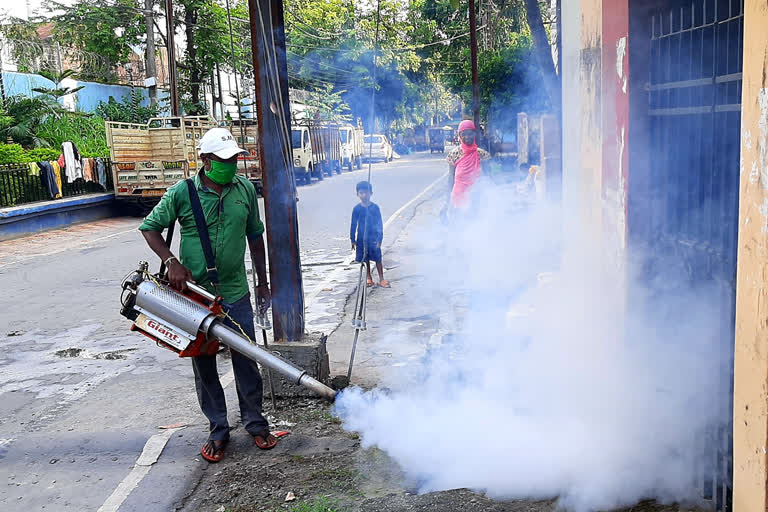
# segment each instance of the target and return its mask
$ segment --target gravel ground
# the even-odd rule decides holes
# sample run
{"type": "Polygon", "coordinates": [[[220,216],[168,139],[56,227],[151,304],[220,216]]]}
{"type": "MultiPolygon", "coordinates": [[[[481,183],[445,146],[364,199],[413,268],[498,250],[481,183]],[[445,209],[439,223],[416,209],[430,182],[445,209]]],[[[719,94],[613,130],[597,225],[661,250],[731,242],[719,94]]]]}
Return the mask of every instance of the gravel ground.
{"type": "MultiPolygon", "coordinates": [[[[330,406],[317,399],[278,401],[279,411],[275,414],[267,400],[266,410],[277,429],[291,430],[291,434],[281,439],[277,447],[270,451],[259,451],[241,427],[233,431],[226,458],[218,464],[208,464],[197,487],[191,491],[181,510],[203,512],[451,512],[556,512],[555,500],[497,502],[466,488],[418,495],[398,468],[379,448],[363,449],[356,434],[344,431],[336,418],[332,416],[330,406]]],[[[688,509],[645,502],[620,512],[681,512],[688,509]]]]}
{"type": "MultiPolygon", "coordinates": [[[[315,399],[279,400],[277,412],[272,410],[269,400],[265,398],[265,405],[273,430],[289,430],[292,434],[281,439],[277,447],[269,452],[258,451],[242,428],[234,430],[225,461],[207,465],[199,484],[188,495],[181,510],[205,512],[429,512],[553,512],[558,510],[555,500],[537,501],[495,501],[465,488],[418,495],[416,482],[410,482],[394,462],[379,448],[363,449],[357,435],[346,431],[332,414],[330,405],[315,399]]],[[[394,366],[416,364],[415,355],[425,353],[430,336],[444,335],[440,310],[429,302],[416,309],[404,297],[420,286],[423,278],[412,271],[412,261],[420,257],[409,244],[409,237],[418,237],[439,213],[440,202],[432,198],[415,206],[413,217],[393,242],[385,257],[392,290],[373,290],[370,297],[369,330],[359,345],[353,382],[364,387],[372,387],[380,382],[380,377],[394,366]],[[422,341],[412,346],[381,346],[373,340],[387,338],[387,332],[410,332],[409,339],[422,341]],[[407,303],[407,314],[401,311],[407,303]]],[[[347,304],[344,322],[330,334],[328,342],[332,375],[345,371],[353,332],[350,323],[355,297],[347,304]]],[[[686,509],[646,502],[620,512],[681,512],[686,509]]]]}

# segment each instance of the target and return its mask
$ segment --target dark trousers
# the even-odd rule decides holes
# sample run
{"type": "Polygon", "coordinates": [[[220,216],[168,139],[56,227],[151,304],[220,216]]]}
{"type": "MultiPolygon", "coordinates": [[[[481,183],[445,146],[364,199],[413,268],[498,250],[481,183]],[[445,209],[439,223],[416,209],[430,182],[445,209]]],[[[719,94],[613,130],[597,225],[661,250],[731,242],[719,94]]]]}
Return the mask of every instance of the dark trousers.
{"type": "MultiPolygon", "coordinates": [[[[224,391],[220,382],[217,369],[216,356],[201,356],[192,358],[197,394],[202,411],[209,420],[211,440],[224,440],[229,438],[229,426],[227,418],[227,411],[224,391]]],[[[257,364],[236,351],[230,349],[231,356],[242,422],[246,430],[253,436],[269,430],[268,424],[262,413],[263,390],[262,379],[257,364]]],[[[256,341],[250,293],[230,306],[227,312],[242,328],[251,339],[256,341]]],[[[236,331],[241,331],[227,319],[224,323],[236,331]]]]}

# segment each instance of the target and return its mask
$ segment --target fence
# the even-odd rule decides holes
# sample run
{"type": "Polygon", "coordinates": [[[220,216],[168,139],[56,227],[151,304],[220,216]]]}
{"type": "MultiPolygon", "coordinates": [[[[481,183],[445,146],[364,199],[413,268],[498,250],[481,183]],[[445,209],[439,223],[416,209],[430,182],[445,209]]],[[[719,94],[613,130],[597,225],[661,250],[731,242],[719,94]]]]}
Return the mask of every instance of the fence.
{"type": "MultiPolygon", "coordinates": [[[[42,181],[40,175],[33,175],[26,164],[6,164],[0,166],[0,207],[10,207],[28,203],[51,200],[49,192],[42,181]]],[[[62,175],[62,197],[71,197],[80,195],[110,191],[114,189],[110,163],[105,158],[106,187],[102,187],[99,183],[88,182],[81,178],[69,183],[62,175]]]]}

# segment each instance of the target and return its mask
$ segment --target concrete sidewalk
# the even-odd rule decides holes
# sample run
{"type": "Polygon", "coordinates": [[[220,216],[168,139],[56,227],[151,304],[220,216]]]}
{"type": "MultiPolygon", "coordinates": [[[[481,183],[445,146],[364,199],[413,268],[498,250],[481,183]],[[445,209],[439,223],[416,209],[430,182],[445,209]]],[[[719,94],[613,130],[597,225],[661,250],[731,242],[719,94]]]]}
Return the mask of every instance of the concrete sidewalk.
{"type": "MultiPolygon", "coordinates": [[[[413,207],[395,234],[385,238],[383,260],[385,278],[392,284],[390,289],[378,287],[368,288],[368,298],[366,311],[367,329],[360,332],[355,358],[351,384],[367,388],[379,386],[392,387],[399,380],[395,377],[402,372],[416,371],[420,366],[430,344],[439,344],[444,334],[456,330],[452,320],[461,314],[464,299],[461,290],[439,300],[430,300],[425,293],[427,280],[432,279],[433,271],[425,272],[432,264],[439,266],[440,248],[435,241],[435,231],[443,229],[439,219],[445,199],[442,189],[438,188],[413,207]]],[[[356,282],[355,289],[347,299],[342,323],[328,336],[327,347],[330,360],[331,376],[346,375],[355,332],[352,322],[356,299],[356,282]]],[[[374,281],[379,280],[373,269],[374,281]]],[[[359,275],[355,269],[354,278],[359,275]]]]}

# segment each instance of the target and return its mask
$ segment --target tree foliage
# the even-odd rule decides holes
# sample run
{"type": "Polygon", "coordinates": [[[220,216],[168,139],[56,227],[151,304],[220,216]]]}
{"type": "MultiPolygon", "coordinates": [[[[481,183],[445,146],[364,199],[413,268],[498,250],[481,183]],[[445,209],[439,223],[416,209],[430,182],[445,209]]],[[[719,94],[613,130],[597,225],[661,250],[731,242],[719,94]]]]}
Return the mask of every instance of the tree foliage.
{"type": "Polygon", "coordinates": [[[143,31],[143,18],[136,0],[77,0],[71,5],[61,3],[56,0],[47,0],[45,7],[47,14],[43,21],[56,23],[51,37],[62,44],[101,55],[113,66],[127,62],[132,51],[131,47],[140,44],[143,31]]]}
{"type": "Polygon", "coordinates": [[[107,120],[130,123],[146,124],[150,118],[157,117],[161,111],[159,105],[149,106],[143,105],[143,97],[137,90],[133,90],[130,94],[123,97],[122,101],[117,101],[114,97],[110,96],[107,102],[101,101],[95,109],[95,114],[103,119],[107,120]]]}
{"type": "Polygon", "coordinates": [[[4,110],[1,114],[2,120],[0,124],[0,138],[5,141],[9,139],[26,147],[42,147],[50,145],[47,141],[39,135],[39,127],[50,118],[59,118],[64,114],[64,110],[54,99],[46,95],[29,96],[13,95],[6,98],[4,110]]]}

